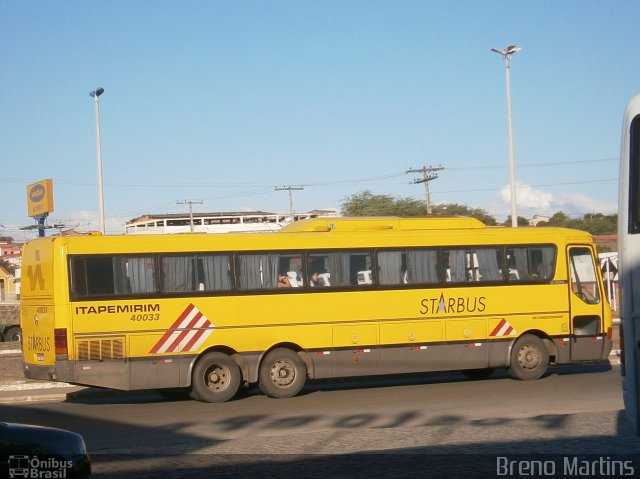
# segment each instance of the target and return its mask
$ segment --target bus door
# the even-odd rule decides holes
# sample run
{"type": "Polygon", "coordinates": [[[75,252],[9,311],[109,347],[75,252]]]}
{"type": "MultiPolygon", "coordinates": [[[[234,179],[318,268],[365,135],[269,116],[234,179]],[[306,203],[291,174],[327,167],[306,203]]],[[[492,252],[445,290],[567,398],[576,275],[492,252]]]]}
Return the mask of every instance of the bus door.
{"type": "Polygon", "coordinates": [[[570,317],[571,322],[570,331],[571,335],[570,346],[571,361],[602,359],[604,346],[603,327],[603,315],[604,299],[601,292],[592,251],[589,247],[581,246],[573,246],[568,249],[568,254],[570,277],[570,317]]]}

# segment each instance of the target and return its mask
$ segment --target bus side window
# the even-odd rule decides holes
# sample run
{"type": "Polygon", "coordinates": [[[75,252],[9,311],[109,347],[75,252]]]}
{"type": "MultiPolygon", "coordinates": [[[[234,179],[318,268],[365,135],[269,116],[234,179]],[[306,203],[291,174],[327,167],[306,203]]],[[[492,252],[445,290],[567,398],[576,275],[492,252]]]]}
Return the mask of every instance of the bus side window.
{"type": "Polygon", "coordinates": [[[114,280],[113,257],[109,256],[101,256],[103,257],[71,258],[71,263],[72,279],[71,290],[73,298],[79,298],[104,295],[114,295],[114,280]]]}
{"type": "Polygon", "coordinates": [[[231,279],[231,264],[229,255],[199,255],[197,258],[197,278],[198,290],[205,291],[223,291],[230,290],[232,286],[231,279]]]}
{"type": "Polygon", "coordinates": [[[309,284],[312,286],[331,287],[339,287],[365,285],[372,284],[371,267],[372,269],[371,253],[359,251],[342,251],[340,252],[312,253],[308,257],[308,267],[307,271],[309,284]]]}
{"type": "Polygon", "coordinates": [[[163,278],[162,283],[162,290],[169,292],[186,292],[196,290],[194,264],[194,255],[188,255],[186,256],[172,256],[162,257],[161,261],[163,278]]]}
{"type": "Polygon", "coordinates": [[[478,266],[478,281],[487,282],[503,280],[503,275],[501,270],[501,266],[503,262],[502,248],[479,248],[474,252],[475,260],[478,266]]]}
{"type": "Polygon", "coordinates": [[[87,296],[87,280],[85,267],[86,265],[84,259],[71,257],[70,262],[70,288],[72,297],[79,298],[87,296]]]}
{"type": "Polygon", "coordinates": [[[152,293],[157,292],[156,277],[156,262],[154,257],[146,256],[136,256],[132,257],[116,256],[113,259],[113,265],[115,289],[115,294],[127,294],[152,293]]]}
{"type": "Polygon", "coordinates": [[[526,246],[522,247],[511,247],[506,249],[507,265],[509,273],[509,280],[514,282],[521,281],[544,281],[552,279],[555,266],[555,248],[552,246],[526,246]]]}
{"type": "Polygon", "coordinates": [[[463,249],[452,249],[444,251],[445,265],[447,268],[447,281],[458,283],[469,282],[472,278],[473,268],[470,267],[468,253],[463,249]]]}
{"type": "Polygon", "coordinates": [[[377,254],[378,274],[380,285],[398,285],[407,282],[406,265],[406,255],[404,251],[379,251],[377,254]]]}
{"type": "Polygon", "coordinates": [[[422,249],[418,250],[406,250],[406,279],[408,283],[415,284],[430,284],[439,282],[437,252],[435,249],[422,249]]]}
{"type": "Polygon", "coordinates": [[[236,271],[238,278],[238,285],[241,290],[250,290],[265,289],[270,283],[274,288],[277,284],[277,264],[270,266],[268,254],[240,254],[236,256],[236,271]]]}
{"type": "Polygon", "coordinates": [[[338,266],[338,253],[313,253],[308,256],[307,279],[309,285],[313,287],[327,287],[332,285],[332,268],[331,263],[338,266]],[[330,261],[330,256],[333,257],[333,261],[330,261]]]}
{"type": "Polygon", "coordinates": [[[295,272],[297,268],[301,270],[302,258],[300,254],[276,253],[265,254],[240,254],[236,256],[236,271],[238,278],[238,284],[240,288],[244,290],[261,289],[278,289],[280,278],[285,277],[289,278],[289,272],[295,272]]]}

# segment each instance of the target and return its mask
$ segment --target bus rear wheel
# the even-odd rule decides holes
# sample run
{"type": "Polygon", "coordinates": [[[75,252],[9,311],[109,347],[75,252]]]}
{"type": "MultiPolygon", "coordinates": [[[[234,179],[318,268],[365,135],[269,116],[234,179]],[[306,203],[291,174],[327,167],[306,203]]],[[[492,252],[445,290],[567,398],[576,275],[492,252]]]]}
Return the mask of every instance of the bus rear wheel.
{"type": "Polygon", "coordinates": [[[289,349],[279,348],[268,353],[265,357],[261,364],[259,372],[259,386],[262,392],[270,397],[277,398],[287,398],[295,396],[302,388],[305,385],[307,370],[304,362],[297,353],[289,349]]]}
{"type": "Polygon", "coordinates": [[[517,340],[513,347],[511,354],[511,362],[508,371],[513,378],[521,380],[533,380],[538,379],[546,373],[549,362],[549,357],[548,352],[544,343],[539,337],[532,334],[525,334],[517,340]]]}
{"type": "Polygon", "coordinates": [[[191,398],[201,401],[215,403],[224,402],[230,400],[237,392],[239,388],[241,380],[241,374],[238,366],[233,359],[224,353],[216,352],[212,352],[204,355],[197,363],[193,370],[191,398]]]}

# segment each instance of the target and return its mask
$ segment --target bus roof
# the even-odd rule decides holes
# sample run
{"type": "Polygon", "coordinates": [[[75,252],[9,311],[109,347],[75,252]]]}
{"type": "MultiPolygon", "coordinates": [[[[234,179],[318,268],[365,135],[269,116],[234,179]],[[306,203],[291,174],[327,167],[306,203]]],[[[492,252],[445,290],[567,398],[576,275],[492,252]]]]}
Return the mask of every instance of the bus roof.
{"type": "Polygon", "coordinates": [[[359,218],[318,218],[295,222],[276,232],[232,233],[219,234],[187,233],[179,235],[106,235],[46,237],[32,240],[27,243],[27,251],[46,242],[59,247],[66,245],[68,254],[98,254],[140,252],[218,251],[237,250],[279,250],[291,248],[382,247],[404,246],[408,247],[454,245],[530,244],[555,243],[592,243],[592,237],[589,233],[579,230],[551,227],[487,227],[477,219],[460,217],[454,218],[401,218],[397,217],[359,218]]]}
{"type": "Polygon", "coordinates": [[[377,217],[373,218],[369,217],[341,217],[337,218],[319,218],[307,219],[291,223],[279,231],[283,233],[304,232],[331,232],[377,231],[388,230],[404,231],[427,230],[464,229],[472,229],[487,228],[482,222],[474,218],[464,217],[423,218],[377,217]]]}

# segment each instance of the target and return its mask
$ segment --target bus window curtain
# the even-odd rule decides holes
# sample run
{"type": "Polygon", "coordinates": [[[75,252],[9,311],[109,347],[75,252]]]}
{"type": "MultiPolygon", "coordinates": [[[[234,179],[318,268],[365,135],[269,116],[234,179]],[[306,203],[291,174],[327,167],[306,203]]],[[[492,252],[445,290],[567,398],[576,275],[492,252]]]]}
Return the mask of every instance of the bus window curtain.
{"type": "Polygon", "coordinates": [[[436,251],[430,250],[411,250],[407,252],[407,264],[408,278],[410,283],[433,283],[438,282],[437,265],[437,255],[436,251]]]}
{"type": "Polygon", "coordinates": [[[542,263],[539,268],[540,270],[540,279],[551,279],[553,275],[555,259],[555,252],[553,247],[541,247],[542,257],[542,263]]]}
{"type": "Polygon", "coordinates": [[[125,258],[119,258],[115,257],[117,258],[113,258],[113,293],[118,294],[129,293],[131,292],[131,288],[129,279],[129,275],[127,267],[127,263],[125,258]]]}
{"type": "Polygon", "coordinates": [[[466,254],[464,250],[449,250],[449,262],[451,278],[451,282],[467,282],[468,280],[466,273],[466,254]]]}
{"type": "Polygon", "coordinates": [[[518,274],[519,280],[528,280],[530,274],[529,270],[528,257],[528,248],[514,248],[513,251],[516,263],[516,267],[518,274]]]}
{"type": "Polygon", "coordinates": [[[264,261],[263,274],[263,288],[277,288],[278,286],[279,261],[280,255],[276,254],[271,254],[269,255],[265,255],[264,261]]]}
{"type": "Polygon", "coordinates": [[[483,281],[494,281],[501,280],[502,276],[499,268],[498,259],[498,250],[494,249],[478,249],[476,252],[480,270],[480,279],[483,281]]]}
{"type": "Polygon", "coordinates": [[[129,280],[130,292],[133,293],[150,293],[156,291],[155,282],[155,262],[153,257],[131,257],[122,259],[126,262],[129,280]]]}
{"type": "Polygon", "coordinates": [[[379,278],[380,284],[387,285],[394,285],[402,283],[402,252],[398,251],[386,251],[378,253],[379,278]]]}
{"type": "Polygon", "coordinates": [[[221,290],[227,290],[231,289],[230,275],[229,260],[228,256],[218,255],[216,256],[205,256],[201,257],[203,267],[204,279],[204,290],[210,291],[221,290]]]}
{"type": "Polygon", "coordinates": [[[328,253],[328,260],[331,286],[344,286],[349,284],[349,255],[345,253],[328,253]]]}
{"type": "Polygon", "coordinates": [[[163,291],[177,292],[190,291],[194,290],[194,258],[191,256],[180,256],[176,257],[162,257],[162,264],[164,277],[163,280],[163,291]]]}
{"type": "Polygon", "coordinates": [[[240,289],[262,289],[262,266],[266,261],[266,255],[238,255],[239,283],[240,289]]]}

